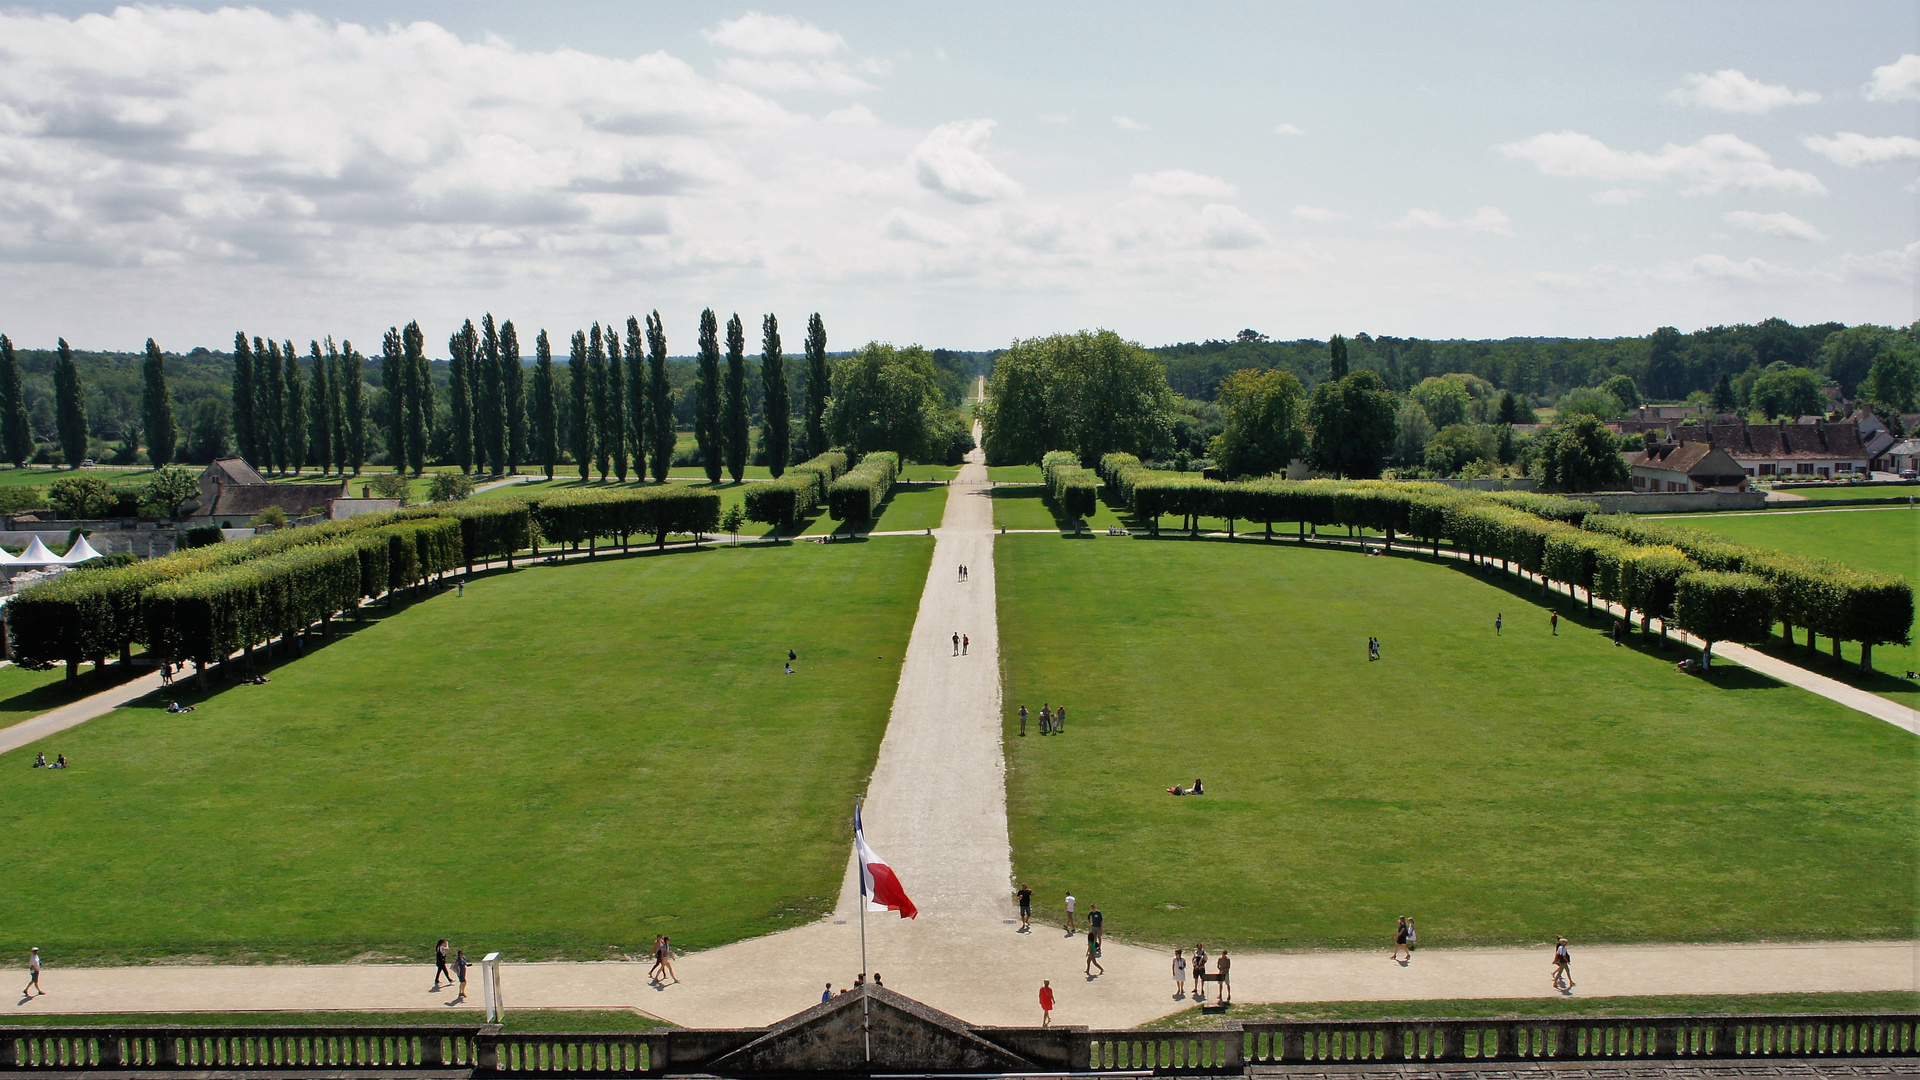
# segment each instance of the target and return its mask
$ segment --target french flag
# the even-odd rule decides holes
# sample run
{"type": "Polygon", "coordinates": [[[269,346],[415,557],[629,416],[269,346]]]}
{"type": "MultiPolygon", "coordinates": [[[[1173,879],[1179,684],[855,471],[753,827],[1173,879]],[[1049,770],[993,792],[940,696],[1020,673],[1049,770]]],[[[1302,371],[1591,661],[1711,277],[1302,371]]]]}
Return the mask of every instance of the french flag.
{"type": "Polygon", "coordinates": [[[895,873],[866,843],[860,813],[856,808],[855,827],[855,840],[860,869],[860,885],[862,898],[867,903],[867,911],[898,911],[903,918],[911,919],[917,917],[917,909],[906,893],[895,873]]]}

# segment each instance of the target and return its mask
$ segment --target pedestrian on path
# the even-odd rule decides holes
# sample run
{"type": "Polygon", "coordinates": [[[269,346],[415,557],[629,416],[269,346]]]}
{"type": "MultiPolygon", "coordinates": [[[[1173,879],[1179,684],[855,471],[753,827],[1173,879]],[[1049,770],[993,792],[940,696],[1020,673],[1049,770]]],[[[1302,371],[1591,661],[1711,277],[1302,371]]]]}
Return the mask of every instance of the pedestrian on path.
{"type": "Polygon", "coordinates": [[[970,645],[970,637],[963,634],[961,640],[961,655],[967,655],[970,645]]]}
{"type": "Polygon", "coordinates": [[[1553,960],[1553,987],[1569,993],[1574,986],[1570,969],[1570,955],[1567,938],[1558,937],[1553,960]]]}
{"type": "Polygon", "coordinates": [[[1028,709],[1023,703],[1019,708],[1020,730],[1020,737],[1025,738],[1028,719],[1028,709]]]}
{"type": "Polygon", "coordinates": [[[1095,937],[1103,936],[1103,915],[1097,905],[1093,903],[1090,907],[1089,918],[1089,935],[1095,937]]]}
{"type": "Polygon", "coordinates": [[[1205,1001],[1204,985],[1207,967],[1208,958],[1203,945],[1197,945],[1192,958],[1192,978],[1194,990],[1195,1000],[1201,1003],[1205,1001]]]}
{"type": "MultiPolygon", "coordinates": [[[[1405,915],[1399,918],[1395,934],[1394,946],[1390,953],[1390,958],[1397,962],[1401,962],[1401,952],[1407,947],[1408,919],[1405,915]]],[[[1409,950],[1406,959],[1410,961],[1411,955],[1409,950]]]]}
{"type": "Polygon", "coordinates": [[[437,993],[442,989],[443,981],[447,985],[451,985],[456,981],[448,967],[449,941],[443,938],[438,940],[435,949],[436,968],[433,985],[430,992],[437,993]]]}
{"type": "Polygon", "coordinates": [[[1407,958],[1410,962],[1412,954],[1417,946],[1417,937],[1416,920],[1411,916],[1407,916],[1407,958]]]}
{"type": "Polygon", "coordinates": [[[669,979],[676,984],[678,980],[673,970],[672,961],[673,952],[670,935],[661,935],[658,955],[658,965],[662,973],[661,980],[662,984],[669,979]]]}
{"type": "Polygon", "coordinates": [[[1043,985],[1039,992],[1039,1003],[1043,1013],[1042,1027],[1049,1027],[1051,1022],[1051,1015],[1055,1002],[1055,995],[1050,986],[1050,980],[1043,980],[1043,985]]]}
{"type": "Polygon", "coordinates": [[[1223,948],[1215,964],[1216,975],[1221,986],[1220,992],[1216,995],[1217,1003],[1222,1005],[1230,1003],[1231,997],[1229,973],[1231,964],[1227,949],[1223,948]]]}
{"type": "Polygon", "coordinates": [[[1031,889],[1021,883],[1016,894],[1018,901],[1020,921],[1019,933],[1030,933],[1031,906],[1033,893],[1031,889]]]}
{"type": "Polygon", "coordinates": [[[1176,990],[1173,996],[1176,1001],[1184,998],[1186,993],[1187,962],[1180,949],[1176,949],[1172,964],[1172,976],[1176,986],[1176,990]]]}
{"type": "Polygon", "coordinates": [[[648,972],[648,978],[650,982],[658,982],[662,969],[662,947],[664,936],[657,933],[651,949],[651,955],[653,963],[648,972]]]}
{"type": "Polygon", "coordinates": [[[1550,614],[1550,625],[1552,632],[1552,636],[1557,636],[1557,628],[1559,620],[1557,610],[1550,614]]]}
{"type": "Polygon", "coordinates": [[[1066,936],[1071,937],[1076,931],[1075,920],[1076,899],[1069,890],[1065,897],[1064,902],[1066,917],[1066,936]]]}
{"type": "Polygon", "coordinates": [[[1495,622],[1496,634],[1498,637],[1501,633],[1503,622],[1503,615],[1497,612],[1495,622]]]}
{"type": "Polygon", "coordinates": [[[953,644],[953,655],[959,655],[960,639],[958,632],[954,632],[952,640],[953,644]]]}
{"type": "Polygon", "coordinates": [[[452,974],[458,979],[458,992],[456,998],[449,1005],[458,1005],[464,1003],[466,999],[466,993],[467,973],[469,965],[463,950],[456,950],[455,958],[452,964],[452,974]]]}
{"type": "Polygon", "coordinates": [[[1104,975],[1104,967],[1100,964],[1101,942],[1099,935],[1091,933],[1087,936],[1086,963],[1086,973],[1089,981],[1095,978],[1094,969],[1099,969],[1099,974],[1104,975]]]}
{"type": "Polygon", "coordinates": [[[42,964],[40,953],[38,947],[31,947],[28,966],[29,972],[29,981],[23,992],[23,999],[32,997],[37,990],[41,997],[46,994],[40,983],[42,964]]]}

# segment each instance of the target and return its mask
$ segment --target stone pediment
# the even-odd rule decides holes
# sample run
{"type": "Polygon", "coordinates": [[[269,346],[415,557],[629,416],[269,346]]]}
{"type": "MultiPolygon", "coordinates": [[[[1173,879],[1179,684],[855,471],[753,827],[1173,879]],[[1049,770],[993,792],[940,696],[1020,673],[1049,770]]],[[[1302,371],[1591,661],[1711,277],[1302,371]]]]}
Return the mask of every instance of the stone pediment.
{"type": "Polygon", "coordinates": [[[864,987],[774,1024],[760,1037],[704,1065],[702,1070],[724,1076],[836,1073],[1014,1072],[1035,1071],[1031,1062],[973,1033],[964,1021],[881,987],[864,987]],[[871,1021],[872,1058],[868,1060],[863,1019],[871,1021]]]}

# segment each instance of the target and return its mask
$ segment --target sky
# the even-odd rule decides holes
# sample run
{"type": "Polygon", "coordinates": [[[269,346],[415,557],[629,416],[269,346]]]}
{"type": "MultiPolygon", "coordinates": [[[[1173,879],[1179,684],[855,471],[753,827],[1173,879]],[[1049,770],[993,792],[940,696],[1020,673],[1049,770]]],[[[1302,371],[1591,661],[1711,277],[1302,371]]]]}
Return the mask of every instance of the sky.
{"type": "Polygon", "coordinates": [[[248,6],[48,3],[0,7],[0,329],[23,346],[226,348],[235,330],[303,340],[331,334],[373,351],[384,328],[418,319],[431,346],[486,310],[563,341],[573,329],[659,309],[675,354],[691,352],[700,309],[779,317],[791,348],[817,310],[837,351],[872,340],[978,350],[1048,333],[1102,326],[1149,345],[1227,337],[1246,327],[1283,339],[1363,332],[1421,337],[1606,336],[1766,319],[1904,324],[1916,319],[1920,174],[1920,5],[1908,3],[987,3],[696,4],[411,2],[248,6]]]}

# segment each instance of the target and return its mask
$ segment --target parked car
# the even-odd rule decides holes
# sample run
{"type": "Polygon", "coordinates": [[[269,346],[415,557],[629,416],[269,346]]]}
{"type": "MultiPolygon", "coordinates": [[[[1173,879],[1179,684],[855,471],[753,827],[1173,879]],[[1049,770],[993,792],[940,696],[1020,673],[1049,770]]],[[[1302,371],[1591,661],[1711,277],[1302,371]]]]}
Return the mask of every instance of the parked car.
{"type": "Polygon", "coordinates": [[[1899,477],[1904,480],[1911,480],[1920,479],[1920,473],[1913,469],[1908,469],[1900,472],[1899,477]]]}
{"type": "Polygon", "coordinates": [[[79,467],[86,468],[95,466],[95,459],[87,458],[81,461],[79,467]]]}

